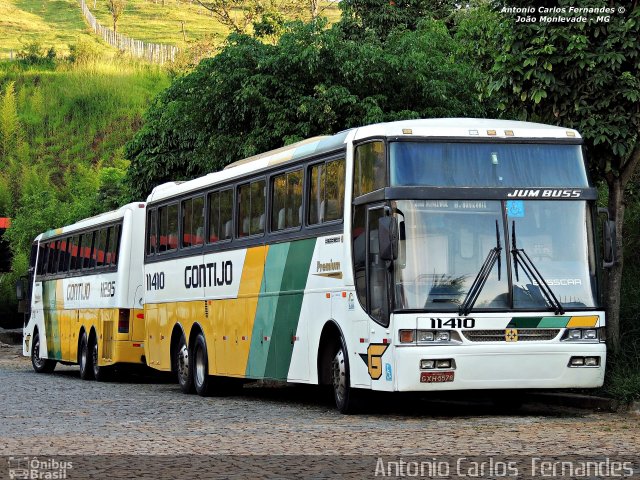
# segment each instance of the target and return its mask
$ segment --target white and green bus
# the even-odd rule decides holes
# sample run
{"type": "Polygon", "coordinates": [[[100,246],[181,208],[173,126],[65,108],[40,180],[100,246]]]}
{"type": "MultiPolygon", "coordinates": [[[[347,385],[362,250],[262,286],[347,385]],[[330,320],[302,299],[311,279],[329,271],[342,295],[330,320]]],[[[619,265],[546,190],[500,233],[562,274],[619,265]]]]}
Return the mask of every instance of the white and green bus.
{"type": "Polygon", "coordinates": [[[510,390],[601,386],[606,362],[604,335],[605,319],[598,288],[599,264],[595,240],[596,190],[589,185],[579,132],[571,129],[524,122],[471,119],[432,119],[394,122],[351,129],[332,136],[315,138],[237,162],[223,170],[191,181],[157,186],[147,200],[144,263],[145,356],[150,367],[176,371],[183,391],[204,394],[225,390],[234,380],[269,379],[333,386],[337,408],[343,412],[352,411],[362,391],[510,390]]]}

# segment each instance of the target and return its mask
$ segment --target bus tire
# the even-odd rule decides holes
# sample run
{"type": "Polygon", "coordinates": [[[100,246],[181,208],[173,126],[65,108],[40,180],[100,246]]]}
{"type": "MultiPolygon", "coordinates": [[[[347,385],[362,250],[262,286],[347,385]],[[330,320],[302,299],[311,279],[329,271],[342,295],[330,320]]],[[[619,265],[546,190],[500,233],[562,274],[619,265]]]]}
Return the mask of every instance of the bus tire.
{"type": "Polygon", "coordinates": [[[39,333],[37,329],[34,335],[32,347],[31,352],[31,357],[32,365],[36,373],[50,373],[54,371],[57,362],[54,360],[44,359],[40,357],[40,347],[41,345],[40,340],[39,333]]]}
{"type": "Polygon", "coordinates": [[[339,412],[343,414],[352,414],[357,413],[359,406],[359,392],[350,386],[350,373],[348,355],[344,341],[341,337],[339,347],[331,361],[331,376],[335,403],[339,412]]]}
{"type": "Polygon", "coordinates": [[[107,366],[99,366],[98,349],[98,343],[96,338],[94,337],[91,343],[91,363],[93,374],[93,378],[97,381],[102,382],[110,380],[111,368],[107,366]]]}
{"type": "Polygon", "coordinates": [[[182,334],[175,349],[174,356],[174,363],[178,381],[181,391],[186,394],[193,393],[194,389],[193,370],[192,362],[190,362],[190,354],[184,334],[182,334]]]}
{"type": "Polygon", "coordinates": [[[84,331],[80,340],[78,356],[79,356],[78,361],[80,368],[80,378],[83,380],[89,380],[93,379],[93,374],[92,355],[90,354],[87,335],[84,331]]]}
{"type": "Polygon", "coordinates": [[[208,372],[208,356],[206,343],[204,335],[202,333],[198,333],[194,343],[193,354],[193,364],[192,368],[193,376],[193,382],[196,392],[201,396],[209,396],[212,382],[208,372]]]}

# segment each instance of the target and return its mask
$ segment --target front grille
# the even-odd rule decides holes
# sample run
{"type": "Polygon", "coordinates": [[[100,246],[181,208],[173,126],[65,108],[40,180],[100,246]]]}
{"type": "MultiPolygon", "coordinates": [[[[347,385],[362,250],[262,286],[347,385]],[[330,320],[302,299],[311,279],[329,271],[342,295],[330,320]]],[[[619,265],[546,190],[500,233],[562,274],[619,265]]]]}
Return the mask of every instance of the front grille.
{"type": "MultiPolygon", "coordinates": [[[[555,339],[560,332],[560,329],[517,329],[517,342],[534,341],[549,341],[555,339]]],[[[468,330],[462,332],[463,336],[468,340],[472,342],[506,342],[505,329],[500,330],[468,330]]]]}

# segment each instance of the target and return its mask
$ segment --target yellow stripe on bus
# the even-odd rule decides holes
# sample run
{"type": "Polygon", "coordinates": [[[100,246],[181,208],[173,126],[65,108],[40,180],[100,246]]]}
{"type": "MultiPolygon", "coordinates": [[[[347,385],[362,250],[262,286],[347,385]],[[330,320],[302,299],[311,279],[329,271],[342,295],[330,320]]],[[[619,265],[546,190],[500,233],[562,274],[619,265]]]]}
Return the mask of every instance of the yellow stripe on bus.
{"type": "Polygon", "coordinates": [[[567,325],[567,328],[574,327],[595,327],[598,321],[599,317],[597,316],[572,316],[567,325]]]}

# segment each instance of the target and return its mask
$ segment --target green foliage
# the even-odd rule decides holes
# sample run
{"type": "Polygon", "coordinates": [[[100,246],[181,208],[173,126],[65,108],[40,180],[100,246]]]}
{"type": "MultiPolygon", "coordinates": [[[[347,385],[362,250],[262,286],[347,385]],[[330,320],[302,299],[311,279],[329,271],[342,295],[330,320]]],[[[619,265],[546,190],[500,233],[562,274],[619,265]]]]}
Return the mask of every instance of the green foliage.
{"type": "Polygon", "coordinates": [[[343,14],[339,25],[350,38],[359,38],[366,37],[372,33],[379,38],[384,38],[396,29],[404,29],[415,30],[423,19],[428,18],[443,20],[449,18],[456,9],[456,1],[452,0],[344,0],[339,3],[343,14]]]}
{"type": "MultiPolygon", "coordinates": [[[[488,93],[497,97],[501,108],[507,115],[554,124],[560,124],[578,129],[588,142],[593,157],[592,170],[601,179],[612,169],[617,175],[636,144],[640,130],[640,111],[637,107],[640,100],[640,80],[637,74],[640,69],[640,8],[628,1],[616,3],[616,7],[626,7],[626,13],[612,15],[609,23],[592,21],[585,23],[553,24],[535,23],[519,24],[504,30],[503,40],[495,45],[497,50],[492,70],[493,80],[488,87],[488,93]]],[[[562,0],[558,6],[602,7],[597,1],[562,0]]],[[[515,2],[513,6],[523,6],[528,2],[515,2]]]]}
{"type": "Polygon", "coordinates": [[[18,52],[17,57],[22,64],[27,65],[38,65],[51,67],[55,64],[56,54],[55,48],[52,45],[46,52],[39,40],[32,40],[22,46],[21,50],[18,52]]]}
{"type": "Polygon", "coordinates": [[[85,38],[79,38],[77,42],[69,45],[69,51],[70,53],[68,59],[71,63],[79,65],[88,65],[97,62],[101,57],[101,52],[97,45],[85,38]]]}
{"type": "Polygon", "coordinates": [[[17,104],[15,92],[15,82],[8,82],[5,87],[4,92],[0,100],[0,166],[6,166],[10,161],[10,157],[16,154],[18,145],[21,143],[21,130],[17,110],[17,104]]]}
{"type": "Polygon", "coordinates": [[[340,28],[325,29],[321,22],[291,25],[276,45],[266,45],[249,36],[231,35],[227,45],[216,57],[203,60],[193,72],[175,80],[171,86],[157,98],[147,113],[144,127],[126,147],[126,155],[132,162],[127,177],[132,198],[144,198],[154,186],[165,181],[191,178],[221,168],[235,160],[319,134],[326,134],[368,123],[408,118],[450,116],[482,116],[484,111],[473,88],[479,78],[476,70],[458,61],[458,45],[442,22],[426,20],[414,31],[398,31],[381,40],[372,35],[365,39],[352,40],[345,38],[340,28]]]}
{"type": "Polygon", "coordinates": [[[123,145],[140,128],[142,113],[148,103],[168,82],[167,74],[158,68],[135,63],[106,63],[102,61],[77,61],[72,64],[62,64],[53,69],[21,65],[16,62],[0,63],[0,129],[2,154],[0,158],[0,215],[12,217],[12,226],[6,232],[14,257],[12,278],[2,277],[12,286],[0,289],[0,303],[8,312],[16,309],[13,287],[14,279],[25,273],[31,243],[37,234],[116,207],[123,203],[123,177],[128,164],[123,155],[123,145]]]}

